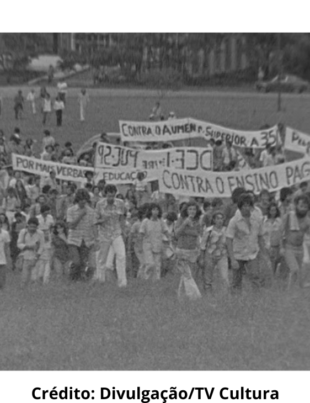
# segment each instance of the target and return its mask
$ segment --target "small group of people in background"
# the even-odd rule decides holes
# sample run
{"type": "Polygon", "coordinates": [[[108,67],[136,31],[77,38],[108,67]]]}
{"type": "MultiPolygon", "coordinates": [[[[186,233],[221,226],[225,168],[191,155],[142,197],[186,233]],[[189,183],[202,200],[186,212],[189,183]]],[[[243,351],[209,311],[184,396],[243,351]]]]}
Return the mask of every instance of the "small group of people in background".
{"type": "MultiPolygon", "coordinates": [[[[54,100],[53,99],[45,86],[41,87],[38,95],[34,89],[30,90],[26,97],[26,102],[29,102],[31,113],[36,116],[38,110],[40,110],[42,114],[42,124],[45,125],[50,122],[50,117],[54,110],[55,113],[56,121],[56,126],[62,126],[63,120],[63,114],[65,109],[68,87],[66,82],[62,80],[57,83],[57,94],[54,100]],[[40,103],[40,108],[36,107],[38,102],[40,103]]],[[[17,120],[23,119],[25,112],[25,98],[21,89],[18,91],[14,98],[14,106],[13,106],[15,118],[17,120]]],[[[89,95],[83,87],[78,95],[77,104],[78,102],[80,121],[85,122],[87,106],[90,101],[89,95]]],[[[3,107],[3,100],[1,97],[0,114],[3,107]]]]}

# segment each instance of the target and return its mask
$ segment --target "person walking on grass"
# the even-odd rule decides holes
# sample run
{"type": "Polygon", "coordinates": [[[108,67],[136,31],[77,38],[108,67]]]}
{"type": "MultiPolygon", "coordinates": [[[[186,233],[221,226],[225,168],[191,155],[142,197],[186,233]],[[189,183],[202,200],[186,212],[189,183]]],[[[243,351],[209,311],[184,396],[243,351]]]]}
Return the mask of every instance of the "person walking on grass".
{"type": "Polygon", "coordinates": [[[51,99],[50,94],[46,92],[46,93],[43,99],[43,109],[42,107],[43,115],[43,120],[42,122],[44,126],[46,124],[48,119],[48,115],[50,115],[52,111],[52,103],[51,99]]]}
{"type": "Polygon", "coordinates": [[[228,253],[230,259],[232,271],[232,292],[241,291],[242,285],[242,279],[245,272],[255,290],[264,284],[264,277],[260,272],[258,254],[260,250],[267,255],[263,239],[262,218],[254,209],[253,197],[249,194],[245,193],[240,195],[237,205],[238,209],[233,217],[230,221],[227,228],[226,234],[228,253]]]}
{"type": "Polygon", "coordinates": [[[53,267],[57,276],[61,277],[66,274],[69,267],[69,255],[67,239],[66,226],[64,222],[60,220],[58,220],[55,225],[52,236],[52,244],[54,252],[53,253],[53,267]]]}
{"type": "Polygon", "coordinates": [[[117,190],[115,185],[110,184],[105,187],[105,199],[99,200],[96,206],[96,216],[99,234],[100,244],[100,249],[96,252],[97,269],[95,279],[101,282],[105,282],[107,269],[113,269],[110,265],[114,260],[114,256],[116,256],[116,268],[118,280],[118,286],[123,287],[127,286],[126,267],[126,253],[124,240],[122,235],[125,225],[125,219],[126,211],[124,201],[116,198],[117,190]]]}
{"type": "Polygon", "coordinates": [[[81,92],[79,93],[78,100],[79,107],[80,113],[80,121],[83,122],[85,121],[86,109],[90,101],[88,93],[87,94],[86,89],[81,89],[81,92]]]}
{"type": "Polygon", "coordinates": [[[1,94],[0,95],[0,119],[3,114],[3,98],[1,94]]]}
{"type": "Polygon", "coordinates": [[[6,270],[11,268],[10,246],[10,237],[9,232],[2,228],[2,223],[0,223],[0,290],[4,289],[6,278],[6,270]]]}
{"type": "MultiPolygon", "coordinates": [[[[67,210],[68,238],[69,257],[72,262],[70,276],[73,281],[81,280],[86,278],[86,269],[87,263],[93,266],[93,262],[89,261],[90,254],[95,246],[97,235],[97,230],[95,224],[95,211],[89,206],[90,202],[90,196],[86,189],[78,189],[75,196],[74,205],[67,210]]],[[[90,273],[95,267],[90,267],[90,273]]]]}
{"type": "Polygon", "coordinates": [[[280,246],[280,253],[284,258],[289,270],[288,281],[288,288],[290,288],[296,280],[296,276],[299,281],[299,285],[303,287],[303,260],[304,254],[303,243],[305,235],[310,230],[310,219],[308,215],[310,204],[308,197],[305,195],[300,195],[295,198],[294,203],[295,210],[289,211],[283,219],[281,231],[280,246]]]}
{"type": "Polygon", "coordinates": [[[143,258],[143,266],[140,277],[146,280],[151,278],[154,280],[159,280],[161,276],[161,270],[163,246],[163,239],[165,235],[169,239],[169,235],[168,229],[162,218],[162,212],[160,206],[155,203],[151,203],[145,219],[142,222],[139,232],[139,234],[142,240],[143,258]]]}
{"type": "Polygon", "coordinates": [[[14,105],[15,119],[17,120],[22,119],[23,108],[24,102],[24,97],[21,90],[20,89],[14,99],[14,105]]]}
{"type": "Polygon", "coordinates": [[[200,245],[201,251],[200,264],[203,268],[204,276],[204,289],[207,291],[213,291],[214,275],[214,271],[215,269],[219,271],[226,290],[229,286],[228,267],[226,236],[226,227],[224,227],[224,214],[220,211],[214,211],[212,218],[211,227],[206,227],[205,226],[200,245]]]}
{"type": "Polygon", "coordinates": [[[38,226],[39,224],[38,219],[35,217],[29,219],[26,228],[21,230],[18,237],[17,246],[20,251],[20,255],[22,256],[22,271],[21,278],[22,286],[24,286],[30,281],[37,281],[37,273],[35,269],[38,259],[43,251],[44,243],[44,237],[43,232],[38,230],[38,226]]]}
{"type": "Polygon", "coordinates": [[[280,248],[281,236],[282,220],[279,209],[276,203],[273,202],[269,204],[267,210],[266,215],[263,220],[263,229],[265,244],[268,251],[273,273],[275,276],[277,269],[278,265],[281,259],[280,256],[280,248]]]}
{"type": "Polygon", "coordinates": [[[51,269],[52,252],[51,237],[51,232],[54,225],[54,220],[51,214],[51,208],[46,204],[41,207],[41,214],[37,216],[39,224],[38,229],[42,231],[44,235],[44,246],[37,264],[37,278],[43,280],[43,284],[47,284],[49,281],[51,269]]]}
{"type": "Polygon", "coordinates": [[[195,202],[185,203],[181,211],[181,216],[178,220],[175,226],[175,236],[177,240],[176,253],[176,265],[180,272],[181,276],[178,292],[179,299],[181,297],[184,289],[185,294],[189,299],[194,300],[201,298],[201,294],[197,285],[193,277],[193,271],[196,270],[197,260],[199,256],[199,250],[198,246],[200,233],[200,228],[199,219],[201,212],[195,202]]]}
{"type": "Polygon", "coordinates": [[[56,123],[57,127],[63,126],[62,125],[62,121],[63,111],[65,107],[64,101],[61,99],[59,95],[58,95],[55,100],[54,103],[54,108],[56,115],[56,123]]]}
{"type": "Polygon", "coordinates": [[[33,89],[28,93],[27,98],[27,100],[29,103],[31,107],[32,113],[34,116],[36,113],[36,97],[35,90],[33,89]]]}

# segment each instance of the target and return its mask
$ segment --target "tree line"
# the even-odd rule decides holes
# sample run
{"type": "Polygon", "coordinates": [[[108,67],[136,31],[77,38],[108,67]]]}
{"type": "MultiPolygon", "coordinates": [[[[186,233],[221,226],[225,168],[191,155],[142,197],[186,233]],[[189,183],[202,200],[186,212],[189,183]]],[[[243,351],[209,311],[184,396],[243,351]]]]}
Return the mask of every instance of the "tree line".
{"type": "MultiPolygon", "coordinates": [[[[63,60],[61,68],[66,69],[73,68],[75,64],[88,64],[94,68],[119,66],[122,75],[128,80],[141,80],[146,74],[152,82],[152,72],[163,72],[164,76],[169,74],[174,81],[183,81],[190,80],[195,74],[190,67],[197,61],[198,53],[207,65],[207,56],[212,50],[216,56],[223,51],[223,43],[227,42],[234,35],[238,44],[238,52],[244,55],[248,61],[245,69],[238,67],[232,71],[223,69],[215,72],[215,76],[234,76],[241,79],[252,80],[256,78],[258,69],[262,68],[266,78],[270,78],[280,70],[287,73],[298,75],[306,79],[310,79],[310,34],[268,33],[241,33],[237,34],[221,33],[139,33],[103,34],[107,39],[103,46],[98,43],[98,34],[82,34],[75,34],[77,42],[81,44],[77,50],[59,50],[59,54],[63,60]]],[[[31,58],[41,53],[52,53],[53,49],[46,34],[34,33],[8,33],[1,34],[0,49],[0,68],[4,71],[22,71],[26,70],[31,58]]],[[[203,65],[200,76],[211,77],[203,65]]]]}

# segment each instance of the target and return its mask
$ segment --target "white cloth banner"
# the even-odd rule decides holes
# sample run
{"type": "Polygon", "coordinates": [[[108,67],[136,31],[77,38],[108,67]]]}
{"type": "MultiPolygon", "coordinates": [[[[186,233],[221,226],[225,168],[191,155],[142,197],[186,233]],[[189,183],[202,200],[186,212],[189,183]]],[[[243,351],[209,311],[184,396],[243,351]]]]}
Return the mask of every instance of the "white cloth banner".
{"type": "Polygon", "coordinates": [[[107,183],[116,185],[132,183],[136,178],[138,172],[143,172],[145,177],[144,180],[148,182],[158,180],[159,172],[154,170],[150,171],[141,169],[109,169],[99,168],[95,170],[96,176],[95,183],[102,179],[104,179],[107,183]]]}
{"type": "Polygon", "coordinates": [[[251,170],[224,172],[204,172],[194,173],[186,171],[176,171],[167,168],[162,170],[159,177],[159,190],[163,193],[177,194],[186,196],[205,197],[230,197],[234,189],[238,187],[242,187],[255,193],[259,193],[263,188],[273,192],[285,187],[289,187],[304,181],[310,180],[310,158],[303,158],[291,162],[269,167],[251,170]]]}
{"type": "Polygon", "coordinates": [[[285,150],[288,150],[298,152],[302,154],[306,155],[309,153],[310,145],[310,135],[291,128],[290,127],[286,127],[285,140],[285,150]]]}
{"type": "MultiPolygon", "coordinates": [[[[91,167],[84,167],[75,165],[71,165],[48,161],[43,161],[45,160],[14,154],[12,154],[13,169],[27,172],[35,175],[44,176],[48,176],[51,170],[54,170],[56,174],[56,178],[61,180],[78,182],[82,183],[86,183],[85,172],[94,172],[94,182],[97,183],[101,179],[105,179],[107,183],[116,184],[121,184],[132,183],[140,169],[124,169],[123,171],[106,169],[95,169],[91,167]]],[[[158,179],[159,172],[157,171],[150,172],[142,170],[145,174],[145,180],[150,181],[158,179]]]]}
{"type": "Polygon", "coordinates": [[[91,167],[85,167],[73,165],[64,164],[56,162],[48,161],[31,157],[27,157],[22,155],[12,154],[12,161],[13,169],[28,172],[35,175],[45,176],[49,176],[51,170],[55,171],[57,179],[68,181],[81,182],[86,182],[85,173],[88,172],[94,172],[94,169],[91,167]]]}
{"type": "Polygon", "coordinates": [[[102,168],[128,172],[128,170],[143,170],[148,171],[149,175],[156,178],[159,170],[165,167],[178,170],[199,171],[209,171],[213,169],[213,152],[212,148],[193,147],[181,147],[158,150],[140,150],[114,145],[103,143],[99,143],[96,149],[95,160],[95,170],[102,168]]]}
{"type": "Polygon", "coordinates": [[[277,125],[267,129],[256,131],[244,131],[227,128],[210,123],[190,118],[184,119],[178,119],[156,122],[147,122],[119,121],[120,132],[122,141],[151,142],[161,141],[162,142],[188,139],[196,137],[202,137],[209,141],[212,137],[215,140],[221,139],[224,143],[227,140],[231,141],[234,146],[242,147],[265,148],[266,144],[276,145],[277,142],[281,142],[277,125]]]}

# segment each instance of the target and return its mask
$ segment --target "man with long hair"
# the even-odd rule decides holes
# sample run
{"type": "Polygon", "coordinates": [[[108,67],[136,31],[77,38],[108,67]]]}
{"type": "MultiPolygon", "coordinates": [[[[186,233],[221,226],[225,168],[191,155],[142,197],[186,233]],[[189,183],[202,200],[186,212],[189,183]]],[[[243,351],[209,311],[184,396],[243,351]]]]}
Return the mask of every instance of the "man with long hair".
{"type": "Polygon", "coordinates": [[[87,263],[91,264],[89,261],[90,252],[95,245],[95,241],[97,238],[97,230],[95,224],[95,211],[89,206],[90,200],[90,196],[86,189],[78,189],[75,196],[74,205],[67,210],[67,221],[69,230],[68,235],[68,245],[70,258],[72,262],[70,275],[72,280],[79,280],[86,276],[85,270],[87,263]]]}
{"type": "Polygon", "coordinates": [[[97,253],[97,264],[96,279],[101,282],[104,282],[106,278],[106,270],[112,268],[109,266],[113,265],[114,256],[116,255],[116,268],[118,280],[118,287],[124,287],[127,285],[126,270],[126,252],[123,237],[123,231],[126,211],[124,201],[116,198],[117,189],[115,185],[110,184],[105,186],[105,198],[97,202],[96,209],[96,224],[98,225],[98,229],[100,242],[100,249],[97,253]]]}

